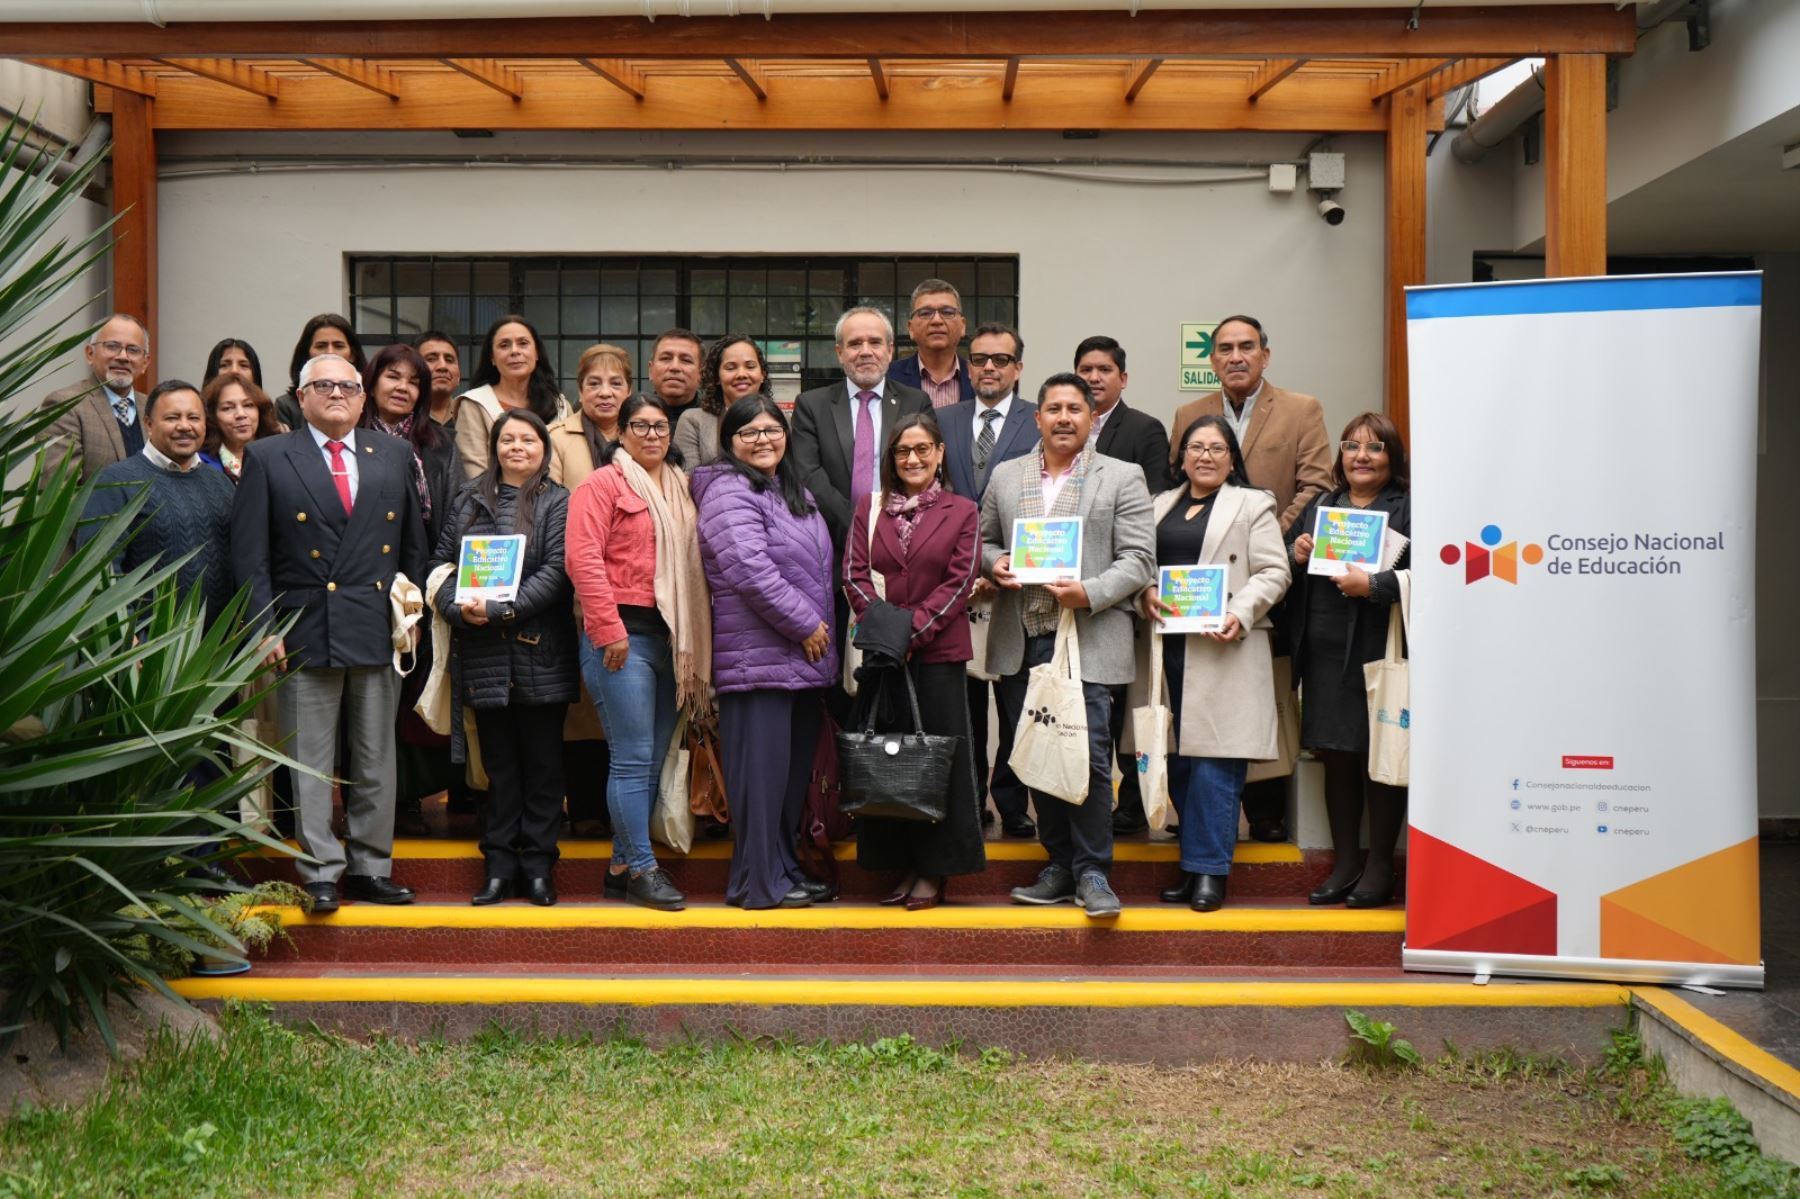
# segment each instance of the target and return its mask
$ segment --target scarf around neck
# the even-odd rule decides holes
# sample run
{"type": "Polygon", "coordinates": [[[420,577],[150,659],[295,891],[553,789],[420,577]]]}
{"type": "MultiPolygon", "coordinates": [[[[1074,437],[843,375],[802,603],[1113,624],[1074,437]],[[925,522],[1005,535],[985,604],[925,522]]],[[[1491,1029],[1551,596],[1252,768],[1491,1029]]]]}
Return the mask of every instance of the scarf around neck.
{"type": "Polygon", "coordinates": [[[920,517],[938,502],[944,493],[941,480],[934,478],[929,486],[916,495],[908,496],[901,492],[895,492],[888,495],[884,503],[883,510],[894,522],[903,557],[909,552],[911,536],[920,517]]]}
{"type": "Polygon", "coordinates": [[[411,433],[416,413],[410,413],[397,423],[390,424],[378,415],[374,416],[373,427],[377,430],[395,437],[406,443],[412,457],[414,481],[421,505],[422,518],[427,521],[431,519],[432,508],[430,492],[420,457],[412,442],[411,433]]]}
{"type": "Polygon", "coordinates": [[[627,453],[615,452],[612,462],[632,491],[647,503],[657,538],[653,587],[657,610],[670,629],[671,649],[676,671],[677,703],[692,713],[704,714],[711,707],[712,633],[710,598],[702,568],[697,535],[697,514],[684,473],[671,463],[663,463],[659,484],[627,453]]]}

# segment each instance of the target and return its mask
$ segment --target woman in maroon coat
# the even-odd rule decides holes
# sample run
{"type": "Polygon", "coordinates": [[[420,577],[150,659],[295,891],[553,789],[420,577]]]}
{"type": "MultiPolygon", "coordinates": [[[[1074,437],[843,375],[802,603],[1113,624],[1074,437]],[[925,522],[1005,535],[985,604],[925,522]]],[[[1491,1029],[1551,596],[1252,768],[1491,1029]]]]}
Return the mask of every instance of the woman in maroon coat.
{"type": "MultiPolygon", "coordinates": [[[[904,880],[884,902],[920,911],[939,904],[948,875],[980,873],[986,866],[972,754],[965,672],[972,650],[966,603],[978,574],[980,545],[978,506],[948,489],[941,431],[930,413],[904,415],[888,436],[881,466],[882,504],[871,537],[867,508],[855,514],[848,542],[845,592],[857,619],[879,599],[912,613],[907,667],[916,688],[925,732],[959,738],[948,789],[946,817],[936,823],[867,818],[858,821],[858,862],[864,869],[905,871],[904,880]],[[881,574],[885,595],[877,592],[872,575],[881,574]]],[[[912,717],[902,688],[887,688],[878,718],[880,728],[911,727],[912,717]]],[[[860,703],[874,702],[865,686],[860,703]]]]}

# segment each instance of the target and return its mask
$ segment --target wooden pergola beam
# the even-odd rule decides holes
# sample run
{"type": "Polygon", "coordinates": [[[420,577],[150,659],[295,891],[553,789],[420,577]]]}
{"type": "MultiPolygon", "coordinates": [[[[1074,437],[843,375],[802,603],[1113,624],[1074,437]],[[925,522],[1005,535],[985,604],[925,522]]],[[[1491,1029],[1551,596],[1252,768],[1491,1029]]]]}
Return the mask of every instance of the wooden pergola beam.
{"type": "Polygon", "coordinates": [[[1416,84],[1391,95],[1387,110],[1385,241],[1386,245],[1385,312],[1385,409],[1405,437],[1409,421],[1407,334],[1404,288],[1426,282],[1426,146],[1428,101],[1416,84]]]}
{"type": "Polygon", "coordinates": [[[134,67],[101,59],[83,59],[37,59],[29,60],[32,65],[120,91],[153,98],[157,91],[155,78],[134,67]]]}
{"type": "Polygon", "coordinates": [[[579,62],[595,74],[618,88],[637,101],[645,99],[645,78],[641,70],[624,60],[615,58],[579,58],[579,62]]]}
{"type": "Polygon", "coordinates": [[[1135,102],[1149,80],[1163,64],[1164,58],[1150,58],[1133,64],[1125,96],[1127,104],[1135,102]]]}
{"type": "Polygon", "coordinates": [[[158,284],[157,279],[157,154],[154,118],[155,100],[132,91],[118,90],[112,100],[112,211],[116,218],[112,233],[112,310],[132,314],[145,322],[152,365],[156,354],[158,284]]]}
{"type": "Polygon", "coordinates": [[[1117,74],[1080,73],[1006,101],[997,77],[978,87],[943,88],[927,77],[888,73],[890,96],[886,103],[851,79],[801,75],[786,76],[759,97],[736,75],[669,77],[639,101],[589,72],[534,76],[522,102],[487,88],[472,88],[451,72],[408,72],[399,103],[321,76],[284,78],[282,103],[273,105],[201,80],[170,76],[159,81],[159,129],[299,130],[588,129],[867,129],[914,130],[1070,129],[1168,130],[1225,129],[1280,131],[1383,132],[1386,113],[1367,102],[1367,78],[1303,72],[1254,104],[1245,99],[1242,76],[1161,74],[1159,83],[1128,104],[1117,74]]]}
{"type": "Polygon", "coordinates": [[[1375,104],[1397,92],[1420,83],[1451,67],[1455,60],[1447,59],[1435,63],[1428,60],[1413,60],[1400,67],[1391,69],[1372,81],[1370,90],[1371,102],[1375,104]]]}
{"type": "Polygon", "coordinates": [[[206,79],[232,87],[272,102],[279,98],[279,81],[266,70],[228,58],[165,58],[157,59],[163,64],[206,79]]]}
{"type": "Polygon", "coordinates": [[[1284,58],[1270,60],[1263,65],[1252,79],[1247,98],[1249,102],[1254,103],[1278,84],[1289,77],[1309,60],[1305,58],[1284,58]]]}
{"type": "Polygon", "coordinates": [[[1546,273],[1551,276],[1597,276],[1606,274],[1607,203],[1606,190],[1606,69],[1603,55],[1555,55],[1545,62],[1544,160],[1546,273]]]}
{"type": "Polygon", "coordinates": [[[394,101],[401,99],[397,78],[393,72],[374,63],[355,59],[310,58],[299,60],[316,69],[394,101]]]}
{"type": "Polygon", "coordinates": [[[1006,59],[1003,81],[1002,94],[1003,101],[1010,103],[1014,97],[1021,61],[1019,56],[1011,56],[1006,59]]]}
{"type": "Polygon", "coordinates": [[[868,61],[871,77],[879,99],[885,102],[889,99],[890,89],[885,71],[879,58],[871,57],[868,61]]]}
{"type": "Polygon", "coordinates": [[[742,60],[736,57],[726,56],[722,60],[753,95],[759,103],[768,100],[767,90],[761,71],[755,63],[742,60]]]}
{"type": "Polygon", "coordinates": [[[161,28],[140,22],[8,22],[0,26],[0,57],[131,58],[176,55],[269,57],[324,56],[431,59],[477,54],[505,58],[596,56],[632,58],[1002,58],[1031,55],[1080,58],[1135,57],[1152,45],[1162,57],[1518,57],[1565,53],[1630,54],[1637,40],[1633,14],[1610,3],[1585,4],[1426,8],[1416,29],[1402,30],[1403,13],[1387,8],[1243,10],[1188,10],[1044,12],[1025,22],[1010,12],[782,14],[770,19],[747,17],[672,18],[650,22],[634,17],[573,17],[305,22],[184,22],[161,28]]]}
{"type": "Polygon", "coordinates": [[[1431,76],[1425,83],[1425,93],[1430,98],[1436,98],[1479,80],[1516,62],[1516,58],[1471,58],[1462,60],[1445,70],[1431,76]]]}
{"type": "Polygon", "coordinates": [[[524,98],[524,82],[517,73],[490,58],[441,58],[442,63],[465,76],[507,97],[515,103],[524,98]]]}

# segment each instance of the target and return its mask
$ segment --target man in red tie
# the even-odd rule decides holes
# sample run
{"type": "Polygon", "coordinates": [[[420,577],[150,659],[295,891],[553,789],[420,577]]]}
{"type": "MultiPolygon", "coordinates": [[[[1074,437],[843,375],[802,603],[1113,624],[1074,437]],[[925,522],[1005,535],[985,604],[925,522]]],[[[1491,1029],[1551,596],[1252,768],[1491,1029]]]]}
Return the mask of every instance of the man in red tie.
{"type": "Polygon", "coordinates": [[[318,913],[336,910],[341,895],[378,903],[410,903],[414,893],[390,879],[396,789],[394,733],[400,678],[394,669],[389,594],[397,571],[422,585],[427,551],[408,444],[358,425],[365,399],[357,370],[341,356],[321,355],[303,365],[297,389],[304,420],[301,428],[247,449],[231,518],[232,564],[238,584],[251,587],[251,613],[273,619],[298,614],[284,641],[271,638],[267,652],[289,672],[278,693],[280,730],[287,754],[319,774],[294,773],[296,832],[301,848],[318,862],[299,864],[300,875],[318,913]],[[340,845],[332,830],[332,779],[341,779],[349,841],[340,845]]]}

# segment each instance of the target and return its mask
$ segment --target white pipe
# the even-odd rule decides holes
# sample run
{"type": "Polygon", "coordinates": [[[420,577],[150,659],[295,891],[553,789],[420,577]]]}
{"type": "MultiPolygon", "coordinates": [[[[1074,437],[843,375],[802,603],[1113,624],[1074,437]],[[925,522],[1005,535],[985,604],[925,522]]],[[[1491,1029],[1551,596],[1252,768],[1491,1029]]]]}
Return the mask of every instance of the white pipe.
{"type": "MultiPolygon", "coordinates": [[[[7,22],[146,22],[159,26],[195,22],[345,22],[553,17],[673,17],[772,16],[776,14],[1013,12],[1068,10],[1113,10],[1133,15],[1143,10],[1415,8],[1418,0],[5,0],[7,22]]],[[[1477,7],[1492,0],[1433,0],[1433,7],[1477,7]]],[[[1543,6],[1568,5],[1592,0],[1512,0],[1516,3],[1543,6]]]]}
{"type": "Polygon", "coordinates": [[[1534,68],[1530,76],[1509,92],[1457,134],[1452,143],[1452,152],[1460,162],[1471,164],[1479,161],[1493,148],[1503,142],[1533,117],[1545,109],[1546,99],[1542,68],[1534,68]]]}

